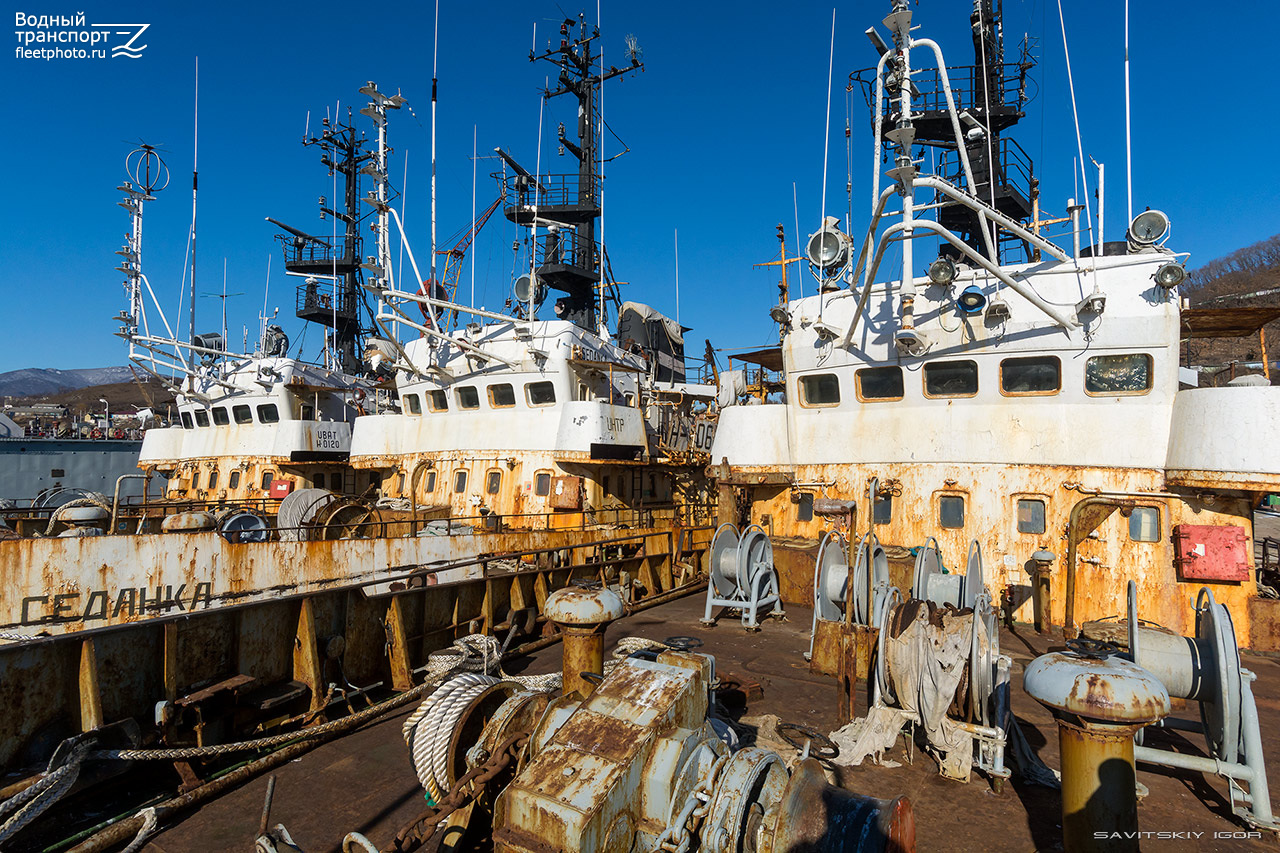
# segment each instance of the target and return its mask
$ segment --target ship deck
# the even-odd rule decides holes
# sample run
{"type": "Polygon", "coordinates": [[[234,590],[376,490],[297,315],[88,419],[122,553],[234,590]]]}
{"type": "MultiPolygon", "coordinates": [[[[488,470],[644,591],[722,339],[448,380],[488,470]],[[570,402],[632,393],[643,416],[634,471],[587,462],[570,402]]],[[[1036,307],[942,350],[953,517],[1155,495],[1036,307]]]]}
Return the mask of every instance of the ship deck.
{"type": "MultiPolygon", "coordinates": [[[[278,769],[270,823],[283,823],[305,853],[339,853],[344,834],[355,829],[386,850],[397,830],[424,810],[423,796],[409,764],[399,728],[408,708],[346,737],[323,745],[278,769]]],[[[886,757],[900,765],[838,768],[839,783],[850,790],[881,798],[908,796],[914,805],[918,849],[1016,851],[1062,849],[1059,792],[1012,779],[999,794],[977,771],[967,785],[940,777],[935,761],[917,747],[909,760],[902,738],[886,757]]],[[[732,615],[711,628],[699,624],[704,600],[695,594],[627,617],[608,628],[607,649],[625,635],[657,639],[684,635],[704,641],[699,651],[715,655],[720,676],[760,684],[761,696],[750,699],[743,715],[749,720],[766,714],[828,732],[836,729],[837,681],[811,673],[802,655],[809,645],[810,610],[791,606],[784,621],[768,620],[758,633],[746,633],[732,615]]],[[[1139,804],[1139,830],[1172,835],[1147,838],[1148,849],[1207,850],[1275,849],[1276,841],[1268,832],[1257,838],[1239,837],[1248,830],[1232,818],[1226,780],[1139,764],[1137,779],[1151,791],[1139,804]]],[[[259,824],[267,781],[259,776],[154,835],[145,850],[170,853],[250,848],[259,824]]],[[[1050,714],[1021,689],[1022,670],[1036,655],[1062,646],[1061,635],[1038,636],[1028,625],[1001,629],[1001,651],[1013,658],[1011,701],[1014,715],[1031,745],[1050,767],[1059,767],[1056,727],[1050,714]]],[[[1273,745],[1280,730],[1280,661],[1244,653],[1243,665],[1258,674],[1255,690],[1265,745],[1273,745]]],[[[509,673],[532,674],[557,670],[561,648],[553,645],[533,655],[504,664],[509,673]]],[[[1162,731],[1148,737],[1148,744],[1175,742],[1179,750],[1203,755],[1203,738],[1162,731]]],[[[1280,783],[1280,747],[1273,746],[1267,756],[1268,778],[1280,783]]],[[[1189,717],[1198,711],[1175,704],[1174,716],[1189,717]]],[[[866,711],[862,698],[856,712],[866,711]]]]}

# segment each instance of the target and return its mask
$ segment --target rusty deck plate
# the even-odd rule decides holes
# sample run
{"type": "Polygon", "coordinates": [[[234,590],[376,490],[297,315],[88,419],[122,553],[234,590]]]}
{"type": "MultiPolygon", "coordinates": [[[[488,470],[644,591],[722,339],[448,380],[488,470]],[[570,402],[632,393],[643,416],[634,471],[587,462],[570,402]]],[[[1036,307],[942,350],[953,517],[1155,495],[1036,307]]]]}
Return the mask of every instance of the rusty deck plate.
{"type": "MultiPolygon", "coordinates": [[[[398,828],[423,809],[422,794],[410,769],[400,732],[403,712],[344,739],[325,745],[279,769],[272,822],[283,822],[307,853],[338,853],[344,832],[359,829],[384,850],[398,828]]],[[[964,785],[941,778],[933,761],[917,749],[910,765],[900,745],[887,756],[902,767],[863,766],[840,771],[843,786],[880,798],[908,795],[915,807],[918,850],[1061,850],[1059,792],[1015,782],[998,795],[981,778],[964,785]]],[[[835,728],[837,695],[836,679],[811,674],[801,654],[808,646],[809,612],[800,607],[789,608],[789,621],[767,620],[759,633],[747,634],[731,618],[710,629],[698,624],[703,602],[695,595],[640,613],[612,625],[606,638],[610,650],[621,636],[634,635],[657,639],[687,634],[704,642],[697,650],[715,655],[720,670],[760,684],[763,696],[749,700],[746,715],[770,714],[826,732],[835,728]]],[[[1139,765],[1138,779],[1152,791],[1139,805],[1140,831],[1172,833],[1165,841],[1151,837],[1143,847],[1162,850],[1275,850],[1275,840],[1242,837],[1246,830],[1230,819],[1226,783],[1221,779],[1139,765]]],[[[260,816],[266,781],[260,777],[201,809],[154,838],[145,850],[167,852],[249,849],[260,816]]],[[[1050,767],[1058,767],[1058,739],[1050,714],[1021,690],[1021,670],[1037,655],[1062,643],[1036,636],[1028,625],[1002,631],[1001,648],[1014,659],[1012,701],[1015,715],[1033,747],[1050,767]]],[[[1280,779],[1280,664],[1271,658],[1245,654],[1244,665],[1259,674],[1255,687],[1271,780],[1280,779]]],[[[555,671],[560,664],[558,646],[508,666],[509,671],[529,674],[555,671]]],[[[1169,739],[1194,752],[1198,738],[1162,732],[1148,741],[1169,739]]],[[[865,712],[865,693],[860,694],[856,711],[865,712]]]]}

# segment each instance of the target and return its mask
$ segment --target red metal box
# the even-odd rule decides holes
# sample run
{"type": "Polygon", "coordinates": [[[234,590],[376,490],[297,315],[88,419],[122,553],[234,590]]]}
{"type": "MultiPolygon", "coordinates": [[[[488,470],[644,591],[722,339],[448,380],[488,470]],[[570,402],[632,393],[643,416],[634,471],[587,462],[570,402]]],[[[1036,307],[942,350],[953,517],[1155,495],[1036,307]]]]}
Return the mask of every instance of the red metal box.
{"type": "Polygon", "coordinates": [[[1192,525],[1183,524],[1174,526],[1172,538],[1175,552],[1175,565],[1182,580],[1231,581],[1244,581],[1248,579],[1249,565],[1247,553],[1247,538],[1245,530],[1240,526],[1192,525]]]}
{"type": "Polygon", "coordinates": [[[276,499],[282,499],[291,493],[294,487],[294,481],[287,479],[273,479],[270,485],[269,492],[271,498],[276,499]]]}

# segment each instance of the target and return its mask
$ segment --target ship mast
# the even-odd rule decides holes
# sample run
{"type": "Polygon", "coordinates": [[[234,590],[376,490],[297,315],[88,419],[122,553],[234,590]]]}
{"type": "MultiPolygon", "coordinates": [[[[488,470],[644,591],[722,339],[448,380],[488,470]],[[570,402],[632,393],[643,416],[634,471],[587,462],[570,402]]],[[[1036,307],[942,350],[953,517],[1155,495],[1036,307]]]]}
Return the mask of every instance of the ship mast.
{"type": "Polygon", "coordinates": [[[602,249],[596,245],[596,221],[601,215],[598,131],[602,125],[598,110],[600,87],[606,80],[643,68],[635,48],[629,49],[630,64],[622,68],[610,66],[606,71],[598,67],[599,55],[593,43],[600,37],[598,28],[588,29],[581,14],[578,21],[567,19],[561,24],[559,45],[540,54],[530,53],[530,62],[546,60],[559,68],[555,86],[543,90],[544,101],[568,94],[578,101],[578,120],[574,140],[568,137],[562,124],[558,133],[558,144],[578,160],[577,174],[545,175],[532,176],[503,152],[499,152],[517,173],[507,180],[516,202],[504,212],[516,224],[542,226],[548,228],[535,247],[534,272],[537,281],[530,293],[537,293],[539,284],[566,294],[555,302],[555,316],[595,332],[599,322],[596,288],[602,287],[602,249]],[[576,24],[579,36],[571,36],[576,24]]]}
{"type": "MultiPolygon", "coordinates": [[[[325,117],[321,134],[303,139],[303,146],[318,145],[321,150],[321,163],[343,178],[342,207],[329,207],[326,197],[320,196],[321,217],[332,216],[344,225],[340,236],[333,240],[311,235],[273,219],[267,220],[288,232],[277,236],[284,248],[286,272],[307,279],[297,288],[296,317],[333,329],[334,347],[338,367],[346,373],[355,374],[361,370],[359,344],[364,332],[360,316],[362,277],[361,258],[363,221],[372,211],[361,211],[360,179],[366,163],[376,156],[365,149],[367,139],[348,122],[332,125],[325,117]],[[320,278],[332,282],[332,286],[320,285],[320,278]]],[[[379,165],[376,161],[371,171],[377,171],[379,165]]]]}

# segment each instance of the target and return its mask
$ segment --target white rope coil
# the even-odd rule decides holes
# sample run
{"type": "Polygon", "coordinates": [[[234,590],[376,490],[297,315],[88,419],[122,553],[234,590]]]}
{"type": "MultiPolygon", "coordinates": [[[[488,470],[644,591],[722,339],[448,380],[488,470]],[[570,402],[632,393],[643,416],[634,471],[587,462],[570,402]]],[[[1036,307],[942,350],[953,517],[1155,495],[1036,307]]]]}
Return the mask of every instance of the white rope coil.
{"type": "Polygon", "coordinates": [[[74,748],[61,766],[55,769],[51,767],[45,776],[23,791],[0,804],[0,818],[10,815],[0,827],[0,845],[38,817],[68,792],[77,780],[81,764],[89,748],[87,743],[81,743],[74,748]]]}
{"type": "Polygon", "coordinates": [[[500,679],[483,673],[465,673],[447,681],[422,703],[412,716],[413,726],[406,724],[406,739],[411,749],[411,763],[421,784],[436,802],[442,800],[449,787],[447,780],[448,747],[455,726],[472,701],[500,679]]]}

